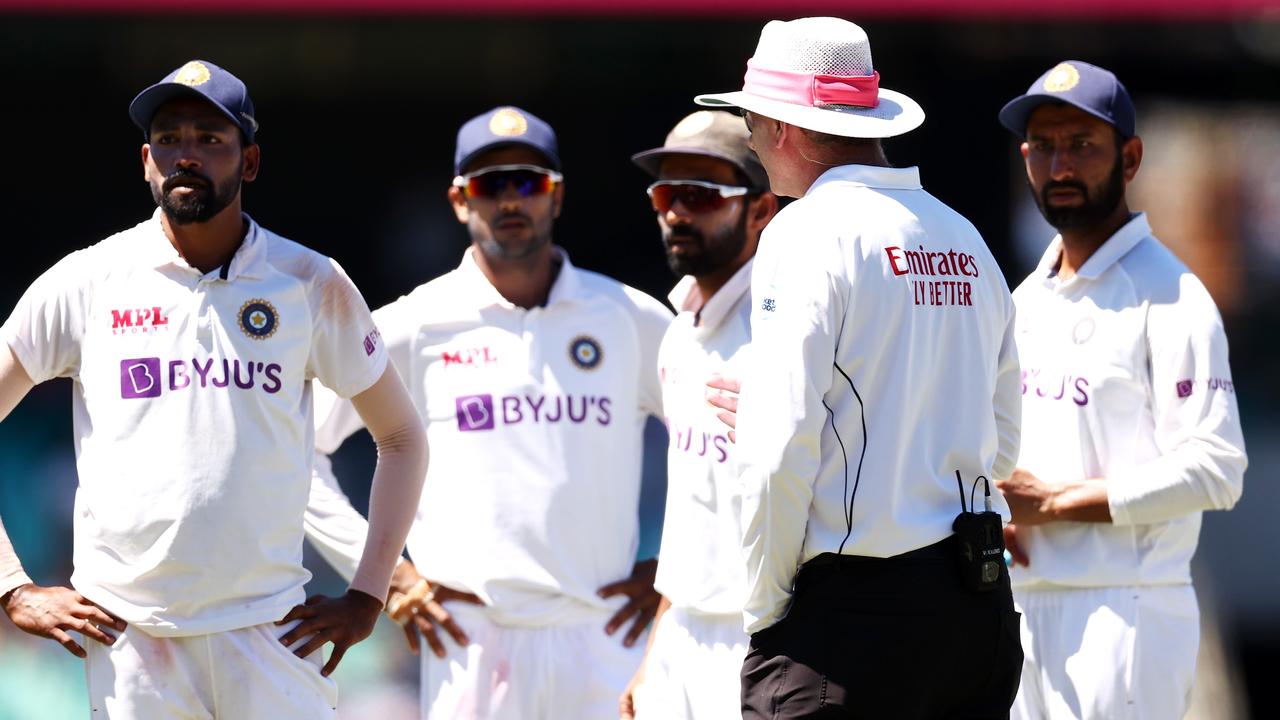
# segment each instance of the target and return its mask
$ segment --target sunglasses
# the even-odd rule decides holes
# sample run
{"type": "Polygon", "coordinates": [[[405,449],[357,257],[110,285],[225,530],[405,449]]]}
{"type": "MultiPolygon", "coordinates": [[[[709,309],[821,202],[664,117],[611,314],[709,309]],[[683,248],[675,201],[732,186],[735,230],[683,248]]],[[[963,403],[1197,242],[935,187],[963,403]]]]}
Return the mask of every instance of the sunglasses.
{"type": "Polygon", "coordinates": [[[550,193],[564,178],[560,173],[533,165],[516,164],[491,166],[475,172],[454,178],[453,185],[462,189],[467,196],[473,198],[497,199],[512,185],[521,198],[526,198],[550,193]]]}
{"type": "Polygon", "coordinates": [[[660,180],[650,185],[647,190],[654,209],[659,212],[667,213],[678,200],[689,212],[702,213],[715,211],[724,207],[729,198],[744,196],[750,191],[748,187],[730,186],[695,180],[660,180]]]}

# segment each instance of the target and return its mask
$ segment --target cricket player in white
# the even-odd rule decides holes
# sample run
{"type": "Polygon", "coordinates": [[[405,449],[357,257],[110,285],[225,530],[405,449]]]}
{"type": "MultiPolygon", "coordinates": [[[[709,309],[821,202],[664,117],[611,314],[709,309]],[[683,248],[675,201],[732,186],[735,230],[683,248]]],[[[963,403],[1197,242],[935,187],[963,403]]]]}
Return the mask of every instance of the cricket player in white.
{"type": "MultiPolygon", "coordinates": [[[[394,364],[404,377],[435,449],[408,551],[428,582],[415,589],[398,584],[418,629],[431,641],[437,624],[450,631],[456,643],[431,643],[438,657],[422,657],[422,709],[425,718],[608,718],[642,657],[643,633],[658,604],[652,560],[636,563],[643,424],[663,411],[656,353],[672,314],[656,300],[601,275],[577,269],[550,238],[564,196],[555,135],[546,123],[519,108],[500,107],[470,120],[459,131],[455,166],[458,176],[449,196],[459,221],[467,225],[472,241],[459,267],[375,313],[394,364]],[[631,620],[626,638],[609,637],[631,620]]],[[[335,507],[314,505],[310,521],[317,543],[341,571],[360,550],[332,479],[318,478],[335,507]]],[[[329,453],[360,426],[347,404],[339,403],[318,430],[317,449],[329,453]]]]}
{"type": "MultiPolygon", "coordinates": [[[[737,425],[748,592],[743,616],[752,641],[742,671],[743,718],[860,717],[999,717],[1013,701],[1021,659],[1007,575],[998,563],[983,592],[968,588],[955,567],[964,557],[952,525],[962,509],[955,478],[1008,477],[1018,446],[1018,364],[1013,342],[1013,304],[1000,270],[973,225],[922,189],[917,168],[890,168],[879,139],[909,132],[925,119],[919,104],[880,85],[865,31],[835,17],[767,23],[739,92],[698,96],[699,104],[741,107],[774,192],[796,198],[764,230],[752,275],[752,348],[745,367],[737,425]]],[[[994,512],[1008,513],[998,496],[992,498],[994,512]]]]}
{"type": "Polygon", "coordinates": [[[6,613],[22,630],[57,640],[85,662],[94,717],[145,718],[334,718],[337,687],[327,677],[348,646],[370,634],[417,500],[426,456],[423,432],[361,296],[335,262],[265,230],[241,211],[241,183],[255,179],[260,157],[252,104],[242,82],[213,63],[191,61],[136,97],[129,112],[148,138],[142,149],[143,171],[160,209],[150,219],[63,259],[33,283],[0,331],[0,418],[7,414],[34,384],[56,377],[71,377],[79,486],[75,504],[73,589],[33,585],[0,531],[0,593],[6,613]],[[380,446],[366,550],[344,598],[304,600],[303,521],[313,454],[311,379],[321,379],[361,410],[380,446]],[[319,648],[330,639],[336,647],[322,670],[319,648]],[[72,632],[94,641],[81,647],[72,632]]]}
{"type": "Polygon", "coordinates": [[[1049,70],[1000,112],[1000,121],[1021,139],[1030,187],[1045,218],[1060,231],[1031,275],[1016,289],[1018,350],[1022,361],[1023,441],[1016,473],[1000,486],[1014,513],[1005,535],[1016,566],[1012,576],[1016,599],[1024,615],[1025,666],[1013,717],[1028,720],[1180,719],[1187,711],[1198,646],[1199,616],[1188,564],[1197,546],[1202,511],[1231,508],[1240,497],[1246,460],[1222,321],[1202,283],[1154,237],[1145,215],[1130,213],[1123,191],[1138,171],[1143,151],[1129,94],[1111,72],[1080,61],[1066,61],[1049,70]]]}
{"type": "Polygon", "coordinates": [[[745,125],[735,113],[701,110],[686,117],[668,134],[664,146],[634,155],[633,160],[658,180],[648,187],[671,270],[682,277],[669,296],[679,313],[665,335],[658,358],[669,437],[667,503],[655,586],[663,596],[643,666],[620,701],[621,717],[657,720],[740,718],[739,675],[749,639],[742,628],[742,609],[746,594],[746,574],[741,551],[741,492],[733,460],[735,447],[705,396],[707,380],[714,375],[731,376],[750,339],[750,274],[760,233],[778,210],[778,198],[766,190],[769,179],[749,146],[745,125]]]}

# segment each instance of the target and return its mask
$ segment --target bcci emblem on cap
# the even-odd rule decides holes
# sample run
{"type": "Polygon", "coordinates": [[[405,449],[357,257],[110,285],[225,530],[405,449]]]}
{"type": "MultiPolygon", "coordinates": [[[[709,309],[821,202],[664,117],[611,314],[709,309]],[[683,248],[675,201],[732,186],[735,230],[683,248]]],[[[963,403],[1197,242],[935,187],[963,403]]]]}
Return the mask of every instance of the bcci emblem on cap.
{"type": "Polygon", "coordinates": [[[574,364],[579,368],[585,370],[593,370],[598,367],[602,360],[602,351],[599,343],[593,338],[584,335],[577,337],[571,341],[569,355],[574,364]]]}
{"type": "Polygon", "coordinates": [[[240,324],[243,331],[252,339],[261,340],[271,337],[278,328],[278,313],[272,304],[264,299],[251,299],[243,304],[240,310],[240,324]]]}

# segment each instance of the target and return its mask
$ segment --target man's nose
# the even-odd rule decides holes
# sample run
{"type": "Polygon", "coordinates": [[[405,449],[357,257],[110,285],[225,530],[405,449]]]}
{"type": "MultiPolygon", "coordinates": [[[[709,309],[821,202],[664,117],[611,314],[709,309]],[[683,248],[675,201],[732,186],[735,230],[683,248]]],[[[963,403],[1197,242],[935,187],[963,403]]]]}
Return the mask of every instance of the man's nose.
{"type": "Polygon", "coordinates": [[[1050,169],[1051,177],[1055,180],[1062,180],[1075,176],[1075,164],[1069,147],[1063,147],[1061,148],[1055,148],[1050,158],[1050,169]]]}
{"type": "Polygon", "coordinates": [[[179,150],[176,162],[178,166],[186,168],[192,168],[199,167],[202,163],[200,157],[198,142],[193,138],[184,138],[180,143],[178,149],[179,150]]]}

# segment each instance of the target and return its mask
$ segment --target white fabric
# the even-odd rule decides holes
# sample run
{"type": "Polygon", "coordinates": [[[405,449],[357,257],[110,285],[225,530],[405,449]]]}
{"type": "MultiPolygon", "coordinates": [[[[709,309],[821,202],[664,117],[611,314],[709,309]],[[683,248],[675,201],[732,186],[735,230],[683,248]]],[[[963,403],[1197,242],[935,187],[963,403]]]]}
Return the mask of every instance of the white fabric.
{"type": "MultiPolygon", "coordinates": [[[[892,556],[932,544],[952,534],[952,522],[961,509],[955,471],[962,473],[966,493],[976,476],[1008,477],[1017,454],[1020,410],[1018,366],[1013,340],[1013,304],[1000,270],[974,226],[921,188],[917,170],[844,165],[822,174],[804,196],[780,212],[764,231],[752,279],[752,349],[743,378],[738,418],[738,455],[743,485],[749,595],[745,612],[748,632],[771,626],[786,612],[798,564],[830,551],[878,558],[892,556]],[[856,483],[850,533],[845,515],[856,483]]],[[[995,507],[1007,520],[1008,508],[995,493],[995,507]]]]}
{"type": "MultiPolygon", "coordinates": [[[[672,314],[658,301],[601,275],[578,269],[557,249],[562,265],[545,307],[525,310],[504,300],[482,274],[469,249],[460,267],[374,313],[393,360],[425,422],[432,454],[418,515],[407,546],[422,574],[450,587],[475,593],[491,606],[494,623],[536,626],[569,621],[626,604],[623,597],[600,599],[598,588],[631,575],[638,543],[638,506],[643,425],[648,415],[662,416],[656,353],[672,314]]],[[[317,450],[330,453],[361,425],[349,402],[338,403],[317,430],[317,450]]],[[[314,513],[311,536],[329,536],[318,544],[330,551],[358,556],[362,543],[346,543],[361,533],[327,529],[324,517],[354,519],[332,508],[314,513]]],[[[313,500],[336,497],[313,492],[313,500]]]]}
{"type": "Polygon", "coordinates": [[[632,648],[624,647],[617,637],[607,636],[602,630],[610,615],[605,612],[587,612],[576,622],[540,627],[515,627],[494,623],[490,609],[454,602],[449,609],[461,627],[465,628],[473,643],[464,647],[446,640],[447,657],[442,660],[425,651],[421,657],[421,704],[423,720],[536,720],[603,719],[617,717],[619,697],[640,664],[647,638],[643,635],[632,648]]]}
{"type": "Polygon", "coordinates": [[[86,673],[92,717],[149,720],[216,720],[229,717],[238,720],[315,720],[337,717],[338,688],[335,681],[319,674],[324,660],[320,650],[303,659],[296,656],[277,640],[298,623],[284,625],[264,624],[206,635],[175,637],[154,637],[138,628],[128,628],[111,647],[88,639],[82,643],[87,652],[86,673]]]}
{"type": "Polygon", "coordinates": [[[1019,541],[1030,557],[1030,566],[1015,568],[1011,575],[1015,587],[1041,585],[1085,587],[1190,583],[1189,562],[1197,546],[1202,510],[1231,508],[1240,496],[1247,461],[1228,359],[1227,342],[1216,306],[1198,279],[1152,236],[1145,215],[1137,215],[1113,236],[1066,282],[1051,276],[1060,254],[1060,239],[1054,239],[1039,266],[1014,294],[1018,309],[1017,342],[1023,369],[1023,440],[1019,466],[1048,481],[1105,478],[1113,523],[1057,523],[1019,529],[1019,541]]]}
{"type": "Polygon", "coordinates": [[[1021,637],[1025,658],[1018,696],[1011,710],[1011,720],[1167,720],[1183,718],[1189,706],[1199,641],[1199,613],[1194,591],[1189,585],[1154,587],[1119,587],[1055,590],[1020,590],[1014,594],[1023,619],[1021,637]]]}
{"type": "MultiPolygon", "coordinates": [[[[819,17],[785,21],[771,20],[763,29],[752,61],[765,68],[793,72],[843,76],[869,76],[874,71],[868,38],[864,30],[855,24],[839,18],[819,17]]],[[[832,135],[867,138],[893,137],[914,129],[924,122],[924,110],[912,99],[904,94],[880,87],[879,104],[872,108],[834,105],[815,107],[784,102],[742,91],[699,95],[694,99],[697,104],[714,107],[735,106],[801,127],[832,135]]]]}
{"type": "Polygon", "coordinates": [[[369,312],[354,285],[332,260],[266,231],[246,216],[249,231],[222,278],[218,270],[204,275],[184,262],[164,235],[158,213],[151,219],[63,259],[30,287],[0,332],[34,382],[72,377],[74,430],[79,482],[75,505],[73,585],[86,597],[152,635],[204,634],[276,620],[304,599],[303,586],[311,575],[302,567],[303,514],[311,471],[313,427],[310,380],[317,377],[346,397],[365,390],[382,375],[387,357],[369,312]]]}
{"type": "Polygon", "coordinates": [[[637,720],[741,720],[741,671],[750,640],[742,628],[741,614],[704,615],[672,607],[662,617],[655,630],[655,636],[646,659],[643,683],[633,692],[637,720]]]}
{"type": "MultiPolygon", "coordinates": [[[[676,607],[707,613],[740,613],[745,599],[746,576],[741,547],[741,487],[733,462],[734,444],[728,440],[728,429],[716,416],[717,410],[706,401],[706,382],[713,373],[738,378],[738,362],[750,339],[750,282],[752,262],[746,263],[700,308],[683,309],[668,329],[658,357],[669,439],[667,492],[662,537],[655,587],[676,607]]],[[[669,298],[674,307],[685,308],[697,290],[693,277],[687,276],[678,283],[669,298]]]]}

